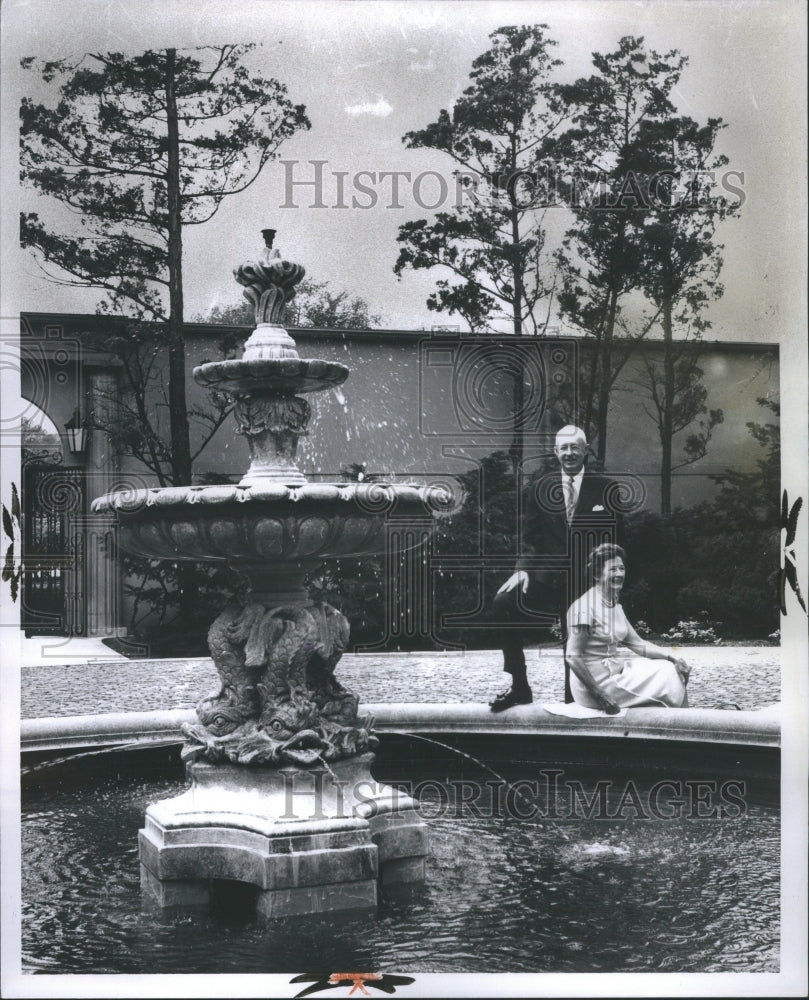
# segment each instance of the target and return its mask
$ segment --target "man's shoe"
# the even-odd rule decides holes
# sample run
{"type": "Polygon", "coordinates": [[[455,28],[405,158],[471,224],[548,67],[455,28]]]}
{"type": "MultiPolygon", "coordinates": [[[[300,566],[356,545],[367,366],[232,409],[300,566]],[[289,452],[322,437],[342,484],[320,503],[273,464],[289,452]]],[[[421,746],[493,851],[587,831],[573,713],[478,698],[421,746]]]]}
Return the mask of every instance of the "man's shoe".
{"type": "Polygon", "coordinates": [[[490,710],[495,713],[503,711],[516,705],[531,704],[533,699],[530,689],[518,690],[512,688],[497,696],[490,704],[490,710]]]}

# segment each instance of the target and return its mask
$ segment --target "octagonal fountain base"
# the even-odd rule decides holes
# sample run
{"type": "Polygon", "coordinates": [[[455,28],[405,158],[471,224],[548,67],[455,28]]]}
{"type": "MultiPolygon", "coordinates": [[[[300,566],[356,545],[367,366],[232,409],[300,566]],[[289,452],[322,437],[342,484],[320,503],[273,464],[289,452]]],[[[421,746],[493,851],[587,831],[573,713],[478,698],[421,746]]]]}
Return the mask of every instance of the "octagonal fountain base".
{"type": "Polygon", "coordinates": [[[394,788],[375,782],[369,771],[375,755],[368,753],[335,762],[329,766],[250,767],[202,762],[190,763],[191,787],[180,796],[150,805],[138,840],[143,889],[163,907],[208,905],[214,880],[231,880],[251,884],[257,888],[256,906],[258,914],[273,918],[308,913],[376,907],[378,884],[423,882],[427,844],[427,828],[416,812],[413,799],[394,788]]]}

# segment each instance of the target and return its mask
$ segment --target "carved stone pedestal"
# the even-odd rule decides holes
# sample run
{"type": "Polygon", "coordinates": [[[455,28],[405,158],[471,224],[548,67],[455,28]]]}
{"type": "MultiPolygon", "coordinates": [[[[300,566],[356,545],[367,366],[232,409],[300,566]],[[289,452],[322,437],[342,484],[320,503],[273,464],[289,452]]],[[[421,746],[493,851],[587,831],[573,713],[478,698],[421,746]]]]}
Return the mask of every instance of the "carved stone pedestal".
{"type": "Polygon", "coordinates": [[[150,805],[138,840],[143,888],[163,907],[208,905],[214,880],[234,880],[256,886],[256,912],[270,918],[310,913],[376,907],[378,884],[423,881],[428,832],[410,797],[392,787],[378,784],[369,773],[374,754],[367,753],[335,762],[331,767],[247,767],[229,764],[191,763],[192,787],[177,797],[150,805]]]}

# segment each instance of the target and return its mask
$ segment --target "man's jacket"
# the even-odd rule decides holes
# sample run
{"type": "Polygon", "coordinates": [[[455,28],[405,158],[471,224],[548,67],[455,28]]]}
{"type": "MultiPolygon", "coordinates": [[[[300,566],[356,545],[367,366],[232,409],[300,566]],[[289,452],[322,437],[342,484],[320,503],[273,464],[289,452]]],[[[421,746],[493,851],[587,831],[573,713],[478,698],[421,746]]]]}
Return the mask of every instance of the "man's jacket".
{"type": "Polygon", "coordinates": [[[527,571],[534,580],[542,580],[555,571],[572,569],[578,574],[583,573],[589,554],[594,547],[607,541],[623,545],[623,519],[620,512],[621,502],[618,483],[606,475],[584,472],[572,518],[567,520],[561,474],[558,469],[543,474],[529,481],[521,496],[519,556],[515,569],[527,571]]]}

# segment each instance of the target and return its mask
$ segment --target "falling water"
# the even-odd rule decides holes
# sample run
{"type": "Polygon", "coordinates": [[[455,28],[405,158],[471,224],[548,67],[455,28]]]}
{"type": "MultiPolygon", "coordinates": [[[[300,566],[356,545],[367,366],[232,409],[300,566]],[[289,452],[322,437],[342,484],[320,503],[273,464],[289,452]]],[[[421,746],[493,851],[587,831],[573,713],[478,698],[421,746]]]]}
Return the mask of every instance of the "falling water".
{"type": "Polygon", "coordinates": [[[181,741],[176,738],[162,741],[145,743],[141,742],[135,742],[113,746],[106,746],[97,750],[78,752],[73,752],[67,755],[42,761],[32,765],[22,766],[20,770],[21,776],[27,776],[33,773],[55,766],[76,761],[85,758],[133,750],[157,749],[179,745],[181,741]]]}
{"type": "MultiPolygon", "coordinates": [[[[420,740],[437,745],[471,761],[498,778],[505,785],[509,785],[508,780],[488,765],[475,757],[455,747],[437,740],[412,733],[399,734],[412,739],[420,740]]],[[[548,821],[548,825],[565,840],[570,840],[569,836],[553,821],[548,821]]],[[[515,788],[514,792],[530,805],[533,805],[523,792],[515,788]]],[[[535,824],[542,828],[544,824],[535,824]]]]}

